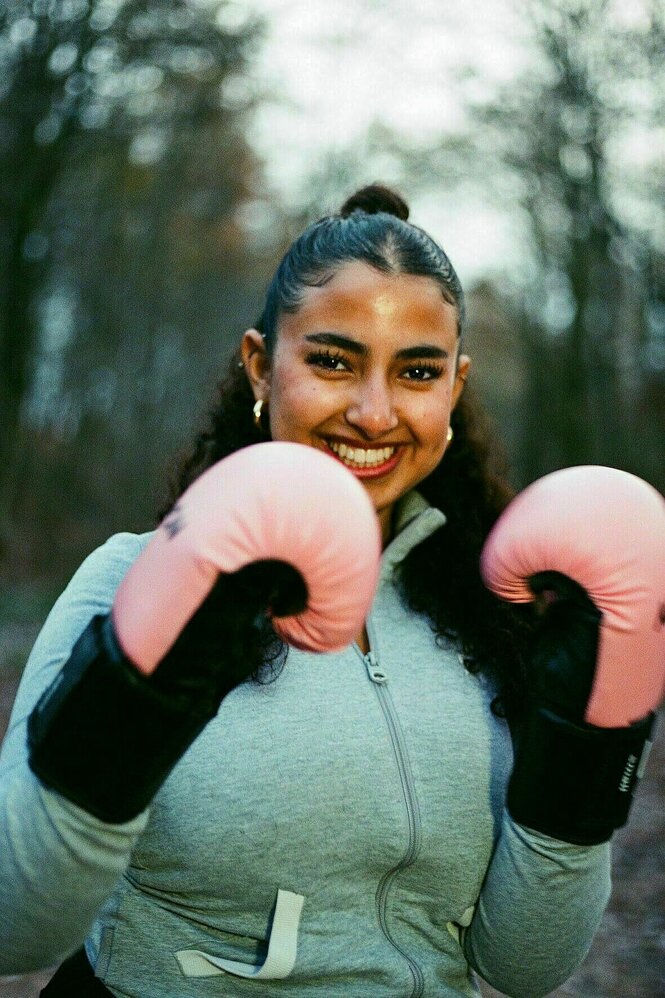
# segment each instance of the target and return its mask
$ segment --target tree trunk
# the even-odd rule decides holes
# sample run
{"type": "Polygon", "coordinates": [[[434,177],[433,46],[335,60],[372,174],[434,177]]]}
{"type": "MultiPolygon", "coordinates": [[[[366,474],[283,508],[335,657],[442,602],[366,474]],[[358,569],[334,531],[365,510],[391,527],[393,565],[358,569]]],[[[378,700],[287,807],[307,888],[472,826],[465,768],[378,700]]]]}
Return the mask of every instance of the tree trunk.
{"type": "Polygon", "coordinates": [[[26,239],[42,215],[54,182],[56,158],[52,149],[46,151],[31,144],[20,157],[20,162],[33,165],[25,174],[17,199],[14,218],[11,224],[11,250],[8,256],[4,285],[4,300],[0,308],[0,470],[0,562],[7,556],[12,527],[11,523],[15,486],[15,477],[21,445],[21,410],[30,386],[38,336],[37,320],[34,313],[35,291],[38,285],[41,267],[39,262],[28,258],[25,253],[26,239]]]}

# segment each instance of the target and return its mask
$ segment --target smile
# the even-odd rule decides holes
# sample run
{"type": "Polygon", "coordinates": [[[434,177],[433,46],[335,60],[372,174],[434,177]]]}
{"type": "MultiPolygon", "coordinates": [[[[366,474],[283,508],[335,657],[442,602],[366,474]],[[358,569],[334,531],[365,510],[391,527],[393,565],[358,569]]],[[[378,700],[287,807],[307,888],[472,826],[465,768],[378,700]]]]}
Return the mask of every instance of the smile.
{"type": "Polygon", "coordinates": [[[390,463],[395,454],[397,449],[394,445],[381,448],[366,448],[354,447],[333,441],[327,441],[330,448],[343,464],[351,469],[376,469],[390,463]]]}

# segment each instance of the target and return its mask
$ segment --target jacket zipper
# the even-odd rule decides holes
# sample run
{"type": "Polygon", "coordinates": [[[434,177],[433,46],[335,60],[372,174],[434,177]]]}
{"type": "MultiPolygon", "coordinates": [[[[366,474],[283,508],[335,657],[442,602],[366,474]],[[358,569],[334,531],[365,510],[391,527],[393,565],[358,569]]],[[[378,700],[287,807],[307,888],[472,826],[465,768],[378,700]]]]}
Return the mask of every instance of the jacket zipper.
{"type": "Polygon", "coordinates": [[[407,849],[402,859],[381,878],[375,897],[377,916],[382,931],[389,942],[402,956],[408,964],[413,980],[413,988],[410,998],[421,998],[424,992],[424,978],[420,967],[397,942],[391,932],[387,920],[387,906],[389,891],[398,873],[412,864],[415,860],[420,849],[421,837],[421,825],[413,777],[401,727],[388,686],[388,678],[381,669],[374,653],[370,651],[362,656],[369,677],[374,686],[388,729],[398,768],[407,813],[409,836],[407,849]]]}

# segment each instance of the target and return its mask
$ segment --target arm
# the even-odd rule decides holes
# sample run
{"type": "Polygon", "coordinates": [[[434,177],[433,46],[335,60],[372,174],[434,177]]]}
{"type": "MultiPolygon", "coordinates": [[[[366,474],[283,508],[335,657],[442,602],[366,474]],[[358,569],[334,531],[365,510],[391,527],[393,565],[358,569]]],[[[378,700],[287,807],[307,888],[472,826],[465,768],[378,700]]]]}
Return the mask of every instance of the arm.
{"type": "Polygon", "coordinates": [[[107,613],[123,575],[142,547],[141,539],[127,533],[113,538],[86,559],[54,607],[34,647],[24,671],[0,757],[0,974],[25,972],[56,963],[81,943],[94,917],[126,867],[134,844],[147,823],[147,811],[122,825],[107,825],[40,783],[28,766],[27,720],[37,700],[61,670],[77,638],[94,614],[107,613]]]}
{"type": "Polygon", "coordinates": [[[539,616],[528,663],[529,699],[524,718],[514,732],[515,764],[509,783],[504,827],[465,943],[471,963],[493,984],[515,995],[545,994],[564,981],[586,955],[609,895],[609,841],[614,830],[627,820],[633,793],[646,761],[653,715],[662,695],[665,661],[665,630],[661,613],[665,600],[665,505],[654,489],[633,476],[609,468],[581,467],[558,472],[535,483],[509,506],[488,538],[481,561],[485,582],[505,600],[535,602],[539,616]],[[549,963],[549,970],[539,981],[535,972],[549,963]],[[514,927],[513,942],[505,926],[514,927]]]}
{"type": "Polygon", "coordinates": [[[542,998],[564,982],[582,962],[590,947],[610,895],[610,853],[608,844],[581,846],[561,841],[518,825],[506,810],[500,835],[471,924],[461,936],[465,955],[471,966],[491,985],[513,998],[542,998]]]}
{"type": "MultiPolygon", "coordinates": [[[[126,864],[133,844],[145,825],[147,806],[182,755],[217,712],[221,700],[259,665],[258,653],[247,655],[269,615],[282,638],[311,651],[333,650],[349,644],[362,624],[374,594],[380,553],[380,534],[375,514],[365,490],[337,461],[303,445],[270,443],[236,452],[207,471],[187,490],[117,586],[110,611],[89,618],[92,600],[68,627],[62,643],[71,650],[63,667],[60,653],[53,678],[37,701],[22,695],[20,709],[28,714],[21,731],[14,727],[9,751],[18,757],[3,773],[2,835],[6,836],[9,868],[0,933],[1,973],[48,965],[78,945],[126,864]],[[36,837],[31,834],[35,812],[42,817],[36,837]]],[[[49,629],[39,646],[47,650],[55,635],[49,629]]]]}

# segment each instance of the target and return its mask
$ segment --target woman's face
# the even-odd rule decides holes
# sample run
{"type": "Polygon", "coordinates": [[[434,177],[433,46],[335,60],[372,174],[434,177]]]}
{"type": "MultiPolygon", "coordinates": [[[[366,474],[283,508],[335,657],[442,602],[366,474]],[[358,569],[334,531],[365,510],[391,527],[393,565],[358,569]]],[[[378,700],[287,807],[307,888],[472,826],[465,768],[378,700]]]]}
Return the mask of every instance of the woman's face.
{"type": "Polygon", "coordinates": [[[461,393],[470,359],[458,355],[457,311],[443,299],[437,283],[429,277],[384,274],[356,261],[342,266],[324,286],[307,289],[298,312],[281,316],[273,356],[269,358],[261,335],[250,329],[243,338],[242,354],[255,397],[267,401],[272,439],[311,445],[336,457],[363,483],[375,505],[386,542],[391,536],[394,504],[428,475],[444,456],[450,415],[461,393]]]}

